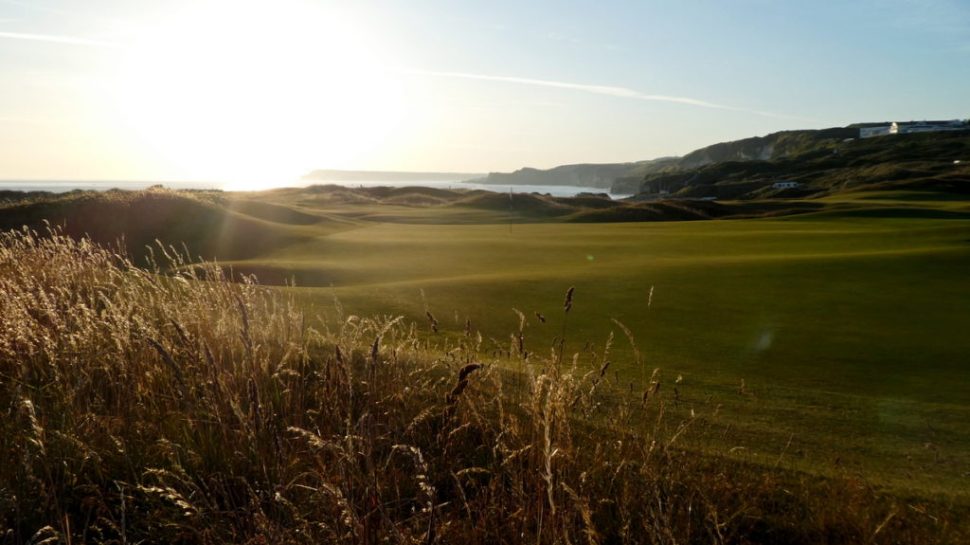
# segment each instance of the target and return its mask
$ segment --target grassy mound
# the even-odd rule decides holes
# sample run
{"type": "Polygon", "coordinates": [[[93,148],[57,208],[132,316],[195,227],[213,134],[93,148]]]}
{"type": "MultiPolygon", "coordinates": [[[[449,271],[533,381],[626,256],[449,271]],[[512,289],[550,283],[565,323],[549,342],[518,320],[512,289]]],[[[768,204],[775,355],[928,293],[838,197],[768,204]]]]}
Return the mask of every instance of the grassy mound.
{"type": "Polygon", "coordinates": [[[455,202],[454,206],[505,212],[530,217],[550,217],[563,216],[575,211],[575,207],[562,204],[553,198],[537,194],[525,194],[519,193],[512,195],[502,193],[482,192],[455,202]]]}
{"type": "Polygon", "coordinates": [[[375,187],[363,188],[359,190],[378,199],[391,199],[418,195],[443,200],[452,200],[464,194],[464,191],[426,187],[413,186],[411,187],[388,187],[390,186],[375,187]]]}
{"type": "Polygon", "coordinates": [[[286,206],[253,200],[235,198],[223,201],[224,205],[231,210],[271,222],[292,225],[311,225],[321,222],[324,218],[319,216],[302,212],[286,206]]]}
{"type": "Polygon", "coordinates": [[[275,198],[292,199],[296,197],[302,198],[302,203],[307,205],[332,204],[349,204],[353,205],[370,204],[382,204],[410,206],[435,206],[454,201],[468,195],[468,191],[420,187],[392,187],[388,186],[368,187],[344,187],[346,186],[330,185],[315,185],[304,188],[290,188],[269,191],[267,194],[275,198]]]}
{"type": "MultiPolygon", "coordinates": [[[[41,239],[22,230],[0,236],[0,399],[3,461],[0,465],[0,535],[6,543],[663,543],[954,543],[967,538],[965,515],[939,506],[887,498],[861,482],[817,479],[700,456],[677,447],[683,436],[705,433],[702,417],[669,418],[658,378],[646,392],[633,394],[610,378],[610,344],[574,355],[555,350],[548,356],[524,353],[520,327],[504,355],[484,353],[480,336],[468,325],[463,332],[445,333],[431,314],[427,336],[397,318],[344,316],[333,324],[311,323],[292,303],[264,287],[226,281],[217,267],[187,270],[168,276],[136,268],[126,259],[90,243],[57,235],[41,239]]],[[[563,316],[569,316],[573,295],[570,289],[563,316]]]]}
{"type": "MultiPolygon", "coordinates": [[[[703,208],[712,208],[704,203],[691,203],[667,201],[660,201],[650,204],[643,204],[592,210],[584,210],[569,217],[570,222],[630,222],[653,221],[684,221],[706,219],[713,217],[703,208]]],[[[725,207],[718,206],[718,213],[725,207]]]]}
{"type": "Polygon", "coordinates": [[[559,198],[555,198],[555,202],[563,205],[593,209],[607,209],[621,207],[625,204],[620,201],[614,200],[607,195],[599,195],[581,194],[573,197],[559,198]]]}
{"type": "MultiPolygon", "coordinates": [[[[146,252],[146,246],[155,246],[157,240],[165,245],[184,244],[190,255],[222,259],[237,259],[255,256],[271,249],[289,245],[307,239],[305,235],[287,225],[267,221],[241,212],[248,210],[263,215],[282,215],[273,205],[236,202],[237,212],[218,204],[217,199],[191,193],[159,190],[133,192],[119,191],[100,193],[82,192],[59,196],[49,196],[29,202],[14,203],[0,209],[0,229],[27,227],[44,232],[46,222],[63,228],[63,232],[76,238],[87,236],[98,243],[111,244],[122,241],[128,253],[140,259],[146,252]]],[[[288,215],[289,222],[302,221],[300,213],[293,211],[288,215]]]]}
{"type": "Polygon", "coordinates": [[[450,199],[416,192],[414,193],[405,193],[385,198],[382,202],[385,204],[409,206],[435,206],[449,203],[450,199]]]}

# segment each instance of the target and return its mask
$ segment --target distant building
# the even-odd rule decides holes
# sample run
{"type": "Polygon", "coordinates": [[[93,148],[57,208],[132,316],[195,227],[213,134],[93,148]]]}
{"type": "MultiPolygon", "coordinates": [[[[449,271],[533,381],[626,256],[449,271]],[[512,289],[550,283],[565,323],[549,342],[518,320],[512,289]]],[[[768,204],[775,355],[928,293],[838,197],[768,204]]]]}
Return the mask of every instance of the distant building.
{"type": "Polygon", "coordinates": [[[970,122],[964,120],[954,119],[956,120],[926,121],[894,122],[888,125],[868,127],[863,127],[859,129],[859,138],[863,139],[894,134],[905,134],[929,132],[949,131],[970,130],[970,122]]]}
{"type": "Polygon", "coordinates": [[[893,122],[890,127],[890,134],[905,134],[946,131],[958,131],[970,129],[970,125],[965,121],[957,119],[956,120],[928,121],[893,122]]]}
{"type": "Polygon", "coordinates": [[[779,181],[772,184],[772,188],[777,189],[787,189],[796,188],[802,185],[798,182],[794,181],[779,181]]]}
{"type": "Polygon", "coordinates": [[[860,132],[859,137],[863,139],[868,138],[887,135],[891,134],[891,125],[885,125],[887,126],[867,127],[860,128],[860,132]]]}

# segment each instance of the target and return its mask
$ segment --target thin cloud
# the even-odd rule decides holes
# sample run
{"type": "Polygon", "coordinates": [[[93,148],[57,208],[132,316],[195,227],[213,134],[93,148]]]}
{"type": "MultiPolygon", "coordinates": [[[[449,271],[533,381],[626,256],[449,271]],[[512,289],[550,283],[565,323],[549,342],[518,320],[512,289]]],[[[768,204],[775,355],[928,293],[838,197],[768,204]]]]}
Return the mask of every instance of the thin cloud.
{"type": "Polygon", "coordinates": [[[753,114],[767,117],[808,120],[807,118],[730,106],[689,97],[653,94],[644,93],[626,87],[569,82],[518,77],[456,72],[451,72],[416,70],[403,70],[405,73],[438,77],[500,82],[573,90],[594,94],[645,101],[665,102],[705,108],[753,114]]]}
{"type": "Polygon", "coordinates": [[[122,47],[121,44],[107,41],[95,40],[69,36],[23,33],[0,32],[0,38],[53,43],[84,46],[89,47],[114,48],[122,47]]]}

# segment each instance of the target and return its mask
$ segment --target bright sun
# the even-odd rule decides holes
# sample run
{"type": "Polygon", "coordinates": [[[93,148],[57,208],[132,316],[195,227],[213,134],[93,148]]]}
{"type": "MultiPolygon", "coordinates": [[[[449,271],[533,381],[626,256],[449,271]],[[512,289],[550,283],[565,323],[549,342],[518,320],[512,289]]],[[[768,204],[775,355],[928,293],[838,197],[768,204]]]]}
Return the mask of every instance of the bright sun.
{"type": "Polygon", "coordinates": [[[131,51],[122,77],[120,106],[126,119],[153,152],[185,178],[231,180],[233,189],[251,189],[287,182],[312,167],[350,164],[376,152],[402,115],[401,102],[396,82],[384,68],[377,38],[365,34],[338,13],[316,9],[304,3],[283,1],[264,9],[251,2],[212,2],[196,5],[154,25],[131,51]]]}

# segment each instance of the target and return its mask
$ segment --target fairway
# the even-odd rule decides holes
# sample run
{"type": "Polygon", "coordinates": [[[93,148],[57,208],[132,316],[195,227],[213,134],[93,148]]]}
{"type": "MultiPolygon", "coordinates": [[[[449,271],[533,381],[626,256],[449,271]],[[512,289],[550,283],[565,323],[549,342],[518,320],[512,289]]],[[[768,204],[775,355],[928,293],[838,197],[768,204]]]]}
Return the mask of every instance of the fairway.
{"type": "Polygon", "coordinates": [[[537,194],[516,195],[409,188],[352,189],[320,186],[255,193],[187,195],[162,191],[98,198],[82,196],[10,208],[4,219],[12,228],[46,215],[108,243],[123,234],[135,260],[156,238],[203,257],[217,257],[222,266],[293,295],[316,327],[334,330],[343,317],[404,316],[439,359],[466,337],[482,337],[479,354],[489,363],[532,374],[563,340],[565,365],[577,364],[579,375],[597,371],[611,334],[609,380],[613,391],[638,400],[657,377],[669,424],[692,420],[697,431],[683,436],[682,446],[743,461],[818,474],[857,478],[900,495],[936,496],[970,505],[970,388],[966,381],[970,343],[970,217],[962,195],[922,191],[873,191],[849,193],[809,201],[641,202],[597,198],[557,199],[537,194]],[[185,224],[165,221],[174,216],[192,217],[192,237],[187,237],[185,224]],[[562,297],[575,286],[572,312],[565,316],[562,297]],[[522,348],[531,355],[523,361],[517,345],[522,313],[522,348]],[[627,215],[649,219],[636,222],[605,221],[627,215]],[[433,333],[428,314],[435,316],[438,331],[433,333]],[[733,216],[702,220],[709,213],[733,216]]]}
{"type": "MultiPolygon", "coordinates": [[[[757,461],[782,459],[794,469],[860,474],[876,482],[916,492],[958,494],[970,484],[970,391],[965,381],[970,343],[970,293],[965,284],[970,268],[970,220],[857,217],[836,211],[787,218],[685,222],[585,224],[541,223],[432,224],[361,221],[353,228],[326,233],[251,260],[231,262],[232,267],[268,278],[295,280],[293,291],[320,316],[334,320],[336,296],[345,312],[362,315],[401,314],[426,327],[428,310],[440,321],[443,336],[461,334],[468,319],[496,352],[507,350],[520,321],[513,308],[526,314],[525,344],[528,351],[548,353],[563,329],[562,297],[567,287],[576,286],[575,305],[566,325],[567,353],[582,352],[589,342],[599,351],[612,331],[616,337],[611,354],[615,379],[640,392],[655,367],[669,387],[679,375],[676,408],[712,415],[727,428],[715,450],[757,461]],[[643,356],[640,365],[615,319],[631,330],[643,356]]],[[[433,208],[408,213],[434,219],[433,208]]]]}

